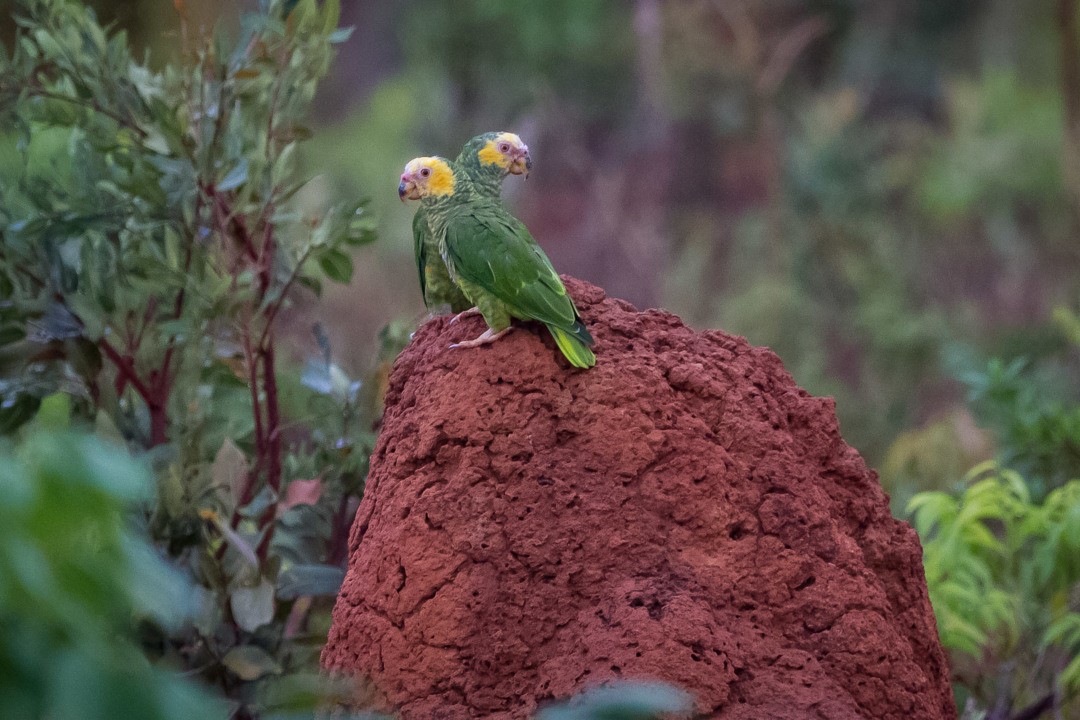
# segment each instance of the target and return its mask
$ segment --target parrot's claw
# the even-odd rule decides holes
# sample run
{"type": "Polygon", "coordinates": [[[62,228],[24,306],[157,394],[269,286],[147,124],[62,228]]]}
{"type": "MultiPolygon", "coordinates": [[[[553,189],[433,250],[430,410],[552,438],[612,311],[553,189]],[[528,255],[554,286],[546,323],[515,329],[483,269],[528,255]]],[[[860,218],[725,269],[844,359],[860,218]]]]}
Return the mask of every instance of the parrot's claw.
{"type": "Polygon", "coordinates": [[[449,325],[453,325],[463,318],[475,315],[480,315],[481,311],[476,307],[473,307],[469,309],[457,314],[450,320],[449,325]]]}
{"type": "Polygon", "coordinates": [[[481,335],[475,339],[452,344],[448,347],[452,349],[463,348],[473,348],[488,344],[498,339],[512,330],[513,325],[495,333],[490,328],[481,335]]]}

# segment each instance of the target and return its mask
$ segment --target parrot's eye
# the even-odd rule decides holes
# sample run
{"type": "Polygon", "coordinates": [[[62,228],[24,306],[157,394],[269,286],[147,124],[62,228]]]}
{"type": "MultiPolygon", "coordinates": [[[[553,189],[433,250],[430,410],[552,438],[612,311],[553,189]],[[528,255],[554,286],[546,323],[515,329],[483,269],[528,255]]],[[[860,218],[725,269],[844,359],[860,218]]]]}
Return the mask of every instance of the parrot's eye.
{"type": "Polygon", "coordinates": [[[428,168],[423,168],[420,172],[421,177],[422,177],[426,178],[430,176],[431,172],[432,171],[428,168]]]}
{"type": "Polygon", "coordinates": [[[499,149],[501,153],[506,154],[510,152],[510,144],[503,142],[505,143],[500,144],[499,149]]]}

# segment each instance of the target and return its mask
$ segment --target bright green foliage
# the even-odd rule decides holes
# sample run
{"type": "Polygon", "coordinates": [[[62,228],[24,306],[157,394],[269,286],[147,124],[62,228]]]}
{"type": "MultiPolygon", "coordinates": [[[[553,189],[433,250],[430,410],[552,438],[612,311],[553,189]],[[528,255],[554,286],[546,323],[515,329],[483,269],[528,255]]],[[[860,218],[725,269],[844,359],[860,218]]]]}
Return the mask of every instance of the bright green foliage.
{"type": "Polygon", "coordinates": [[[56,720],[111,720],[122,717],[143,720],[225,719],[225,706],[171,670],[151,666],[135,642],[133,619],[175,628],[192,612],[190,582],[166,565],[137,526],[135,510],[153,494],[153,480],[146,468],[132,460],[125,451],[93,438],[38,428],[15,452],[9,447],[0,452],[0,660],[0,717],[16,720],[47,717],[56,720]]]}
{"type": "Polygon", "coordinates": [[[1022,708],[1057,690],[1068,708],[1080,711],[1080,607],[1076,604],[1080,587],[1080,479],[1072,481],[1051,492],[1041,504],[1034,501],[1022,476],[991,461],[974,468],[966,479],[968,485],[959,498],[943,492],[919,493],[908,505],[916,528],[924,542],[926,577],[943,644],[952,651],[954,675],[982,708],[990,708],[1005,698],[1007,707],[1022,708]]]}
{"type": "Polygon", "coordinates": [[[332,54],[328,37],[336,32],[336,4],[329,2],[317,17],[297,16],[287,25],[270,14],[247,17],[242,35],[233,42],[219,32],[209,44],[190,49],[184,63],[157,73],[132,59],[123,32],[108,36],[78,4],[49,0],[26,1],[14,54],[0,61],[0,101],[5,126],[16,129],[2,158],[6,178],[0,202],[5,237],[0,252],[0,293],[14,300],[0,311],[7,398],[16,398],[3,414],[3,425],[13,426],[33,412],[34,400],[58,386],[107,408],[155,445],[164,440],[170,388],[220,354],[206,340],[239,343],[234,331],[213,324],[224,317],[251,325],[254,346],[295,285],[318,287],[320,273],[343,283],[351,277],[351,261],[342,247],[371,240],[368,220],[355,205],[328,206],[304,194],[305,180],[296,178],[296,144],[310,133],[301,124],[332,54]],[[132,366],[112,391],[93,385],[94,375],[113,351],[132,366]],[[134,384],[143,409],[124,406],[128,375],[141,375],[144,382],[134,384]]]}
{"type": "MultiPolygon", "coordinates": [[[[304,371],[280,361],[277,321],[303,288],[318,293],[322,277],[346,283],[353,273],[349,249],[373,239],[371,219],[354,203],[332,203],[296,172],[298,144],[310,134],[302,124],[337,43],[349,34],[337,27],[338,3],[301,0],[284,20],[278,2],[244,18],[236,39],[221,30],[209,38],[182,23],[183,57],[158,71],[133,59],[123,34],[106,32],[83,5],[60,0],[27,0],[20,11],[17,43],[0,61],[0,111],[7,134],[0,136],[0,223],[0,397],[0,432],[24,434],[33,414],[68,416],[55,403],[69,402],[72,425],[89,428],[146,456],[157,478],[157,492],[139,496],[147,534],[196,587],[181,593],[159,584],[151,597],[190,598],[194,622],[147,626],[140,639],[149,656],[221,688],[236,704],[235,717],[311,709],[319,698],[347,692],[313,674],[346,558],[348,527],[363,487],[376,400],[336,365],[324,334],[317,328],[318,355],[304,371]]],[[[141,689],[117,687],[116,698],[141,689]]]]}

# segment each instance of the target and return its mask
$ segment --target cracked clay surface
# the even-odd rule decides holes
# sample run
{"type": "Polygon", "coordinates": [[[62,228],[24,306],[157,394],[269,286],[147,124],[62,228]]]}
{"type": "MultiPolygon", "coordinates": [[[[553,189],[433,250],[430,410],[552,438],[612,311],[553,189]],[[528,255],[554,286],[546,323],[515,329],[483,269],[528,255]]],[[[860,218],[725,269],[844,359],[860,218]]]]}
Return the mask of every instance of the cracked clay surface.
{"type": "Polygon", "coordinates": [[[920,720],[956,717],[946,668],[925,586],[918,537],[908,525],[892,518],[876,476],[840,437],[832,400],[812,397],[796,386],[774,353],[719,331],[695,332],[667,312],[637,310],[588,284],[564,278],[597,342],[597,367],[581,372],[568,368],[541,327],[524,326],[485,348],[450,351],[448,344],[480,334],[483,320],[432,319],[421,328],[393,368],[382,429],[363,500],[352,528],[349,566],[322,659],[324,666],[370,678],[383,705],[405,720],[517,719],[530,717],[537,706],[606,680],[637,677],[668,680],[695,693],[699,718],[731,720],[920,720]]]}

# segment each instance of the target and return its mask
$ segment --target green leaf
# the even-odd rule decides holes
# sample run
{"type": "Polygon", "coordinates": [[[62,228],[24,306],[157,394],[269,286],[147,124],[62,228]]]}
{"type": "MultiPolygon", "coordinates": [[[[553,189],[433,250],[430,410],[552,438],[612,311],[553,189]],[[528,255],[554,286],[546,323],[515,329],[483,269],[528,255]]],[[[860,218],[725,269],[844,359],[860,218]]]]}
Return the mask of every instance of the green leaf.
{"type": "Polygon", "coordinates": [[[261,647],[254,645],[243,645],[231,649],[222,660],[223,665],[239,678],[245,681],[253,681],[270,674],[280,674],[282,670],[281,666],[261,647]]]}
{"type": "Polygon", "coordinates": [[[357,207],[343,218],[345,225],[344,242],[349,245],[356,246],[368,244],[376,239],[375,227],[376,221],[373,215],[362,207],[357,207]]]}
{"type": "Polygon", "coordinates": [[[319,261],[320,266],[329,279],[346,285],[351,279],[353,269],[353,265],[350,256],[339,250],[333,249],[329,249],[320,254],[319,261]]]}
{"type": "Polygon", "coordinates": [[[537,716],[537,720],[650,720],[662,718],[688,717],[693,711],[693,697],[686,692],[666,683],[639,681],[622,681],[608,684],[585,692],[560,705],[543,709],[537,716]]]}
{"type": "Polygon", "coordinates": [[[233,591],[230,596],[230,605],[234,619],[241,628],[249,632],[253,632],[258,628],[271,622],[274,616],[274,587],[265,579],[253,587],[241,587],[233,591]]]}
{"type": "Polygon", "coordinates": [[[228,544],[252,567],[257,568],[259,564],[259,560],[250,544],[213,510],[202,509],[198,512],[202,518],[213,523],[228,544]]]}
{"type": "Polygon", "coordinates": [[[322,289],[322,283],[318,278],[302,274],[297,277],[298,284],[311,290],[317,297],[321,297],[322,289]]]}
{"type": "Polygon", "coordinates": [[[1069,663],[1060,675],[1060,683],[1074,693],[1080,692],[1080,654],[1077,654],[1069,663]]]}
{"type": "Polygon", "coordinates": [[[323,15],[323,32],[326,34],[332,34],[340,19],[340,0],[324,0],[322,9],[323,15]]]}
{"type": "Polygon", "coordinates": [[[42,399],[35,420],[41,427],[52,430],[64,429],[70,426],[71,404],[70,396],[65,393],[54,393],[42,399]]]}
{"type": "Polygon", "coordinates": [[[243,157],[238,163],[217,185],[216,189],[220,191],[227,191],[235,189],[244,183],[248,179],[249,164],[247,158],[243,157]]]}
{"type": "Polygon", "coordinates": [[[289,177],[293,171],[295,150],[298,145],[294,142],[286,145],[281,151],[272,168],[271,178],[274,185],[279,185],[283,183],[285,179],[289,177]]]}
{"type": "Polygon", "coordinates": [[[1060,643],[1071,648],[1080,643],[1080,614],[1074,613],[1068,613],[1049,626],[1043,636],[1043,645],[1046,646],[1060,643]]]}
{"type": "Polygon", "coordinates": [[[234,506],[239,504],[242,500],[241,496],[247,483],[248,471],[248,461],[242,450],[235,444],[231,438],[226,438],[219,449],[211,466],[211,476],[214,483],[217,487],[227,489],[231,495],[234,506]]]}
{"type": "Polygon", "coordinates": [[[317,596],[334,595],[339,591],[344,578],[344,571],[336,566],[311,564],[291,566],[280,574],[277,584],[277,596],[283,600],[291,600],[303,596],[317,596]]]}
{"type": "Polygon", "coordinates": [[[348,40],[352,35],[355,29],[353,26],[337,28],[328,35],[327,40],[332,44],[339,44],[348,40]]]}

